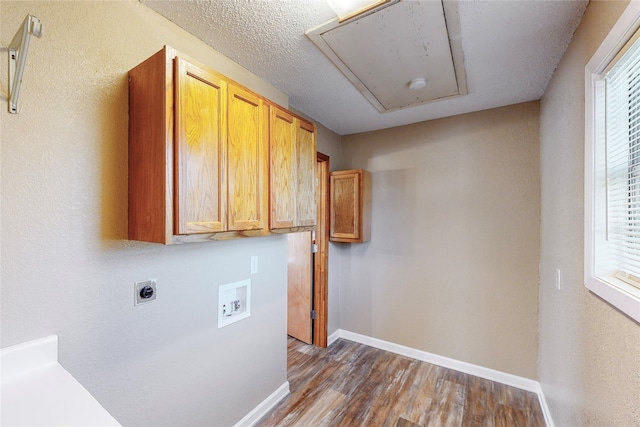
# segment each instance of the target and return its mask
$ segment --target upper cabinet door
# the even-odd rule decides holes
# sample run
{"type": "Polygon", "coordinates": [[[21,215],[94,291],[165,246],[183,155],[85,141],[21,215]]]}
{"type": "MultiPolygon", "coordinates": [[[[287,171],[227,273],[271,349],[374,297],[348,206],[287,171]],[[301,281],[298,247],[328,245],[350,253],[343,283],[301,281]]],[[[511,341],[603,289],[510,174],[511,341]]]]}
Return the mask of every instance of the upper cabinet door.
{"type": "Polygon", "coordinates": [[[330,173],[330,241],[357,243],[370,241],[370,223],[371,189],[370,173],[365,170],[359,169],[358,170],[336,171],[330,173]]]}
{"type": "Polygon", "coordinates": [[[316,148],[315,129],[314,125],[275,105],[270,105],[270,229],[283,229],[295,227],[312,226],[316,223],[315,177],[316,157],[316,148]]]}
{"type": "Polygon", "coordinates": [[[228,229],[232,231],[255,230],[266,228],[268,213],[268,182],[266,174],[268,165],[268,141],[267,137],[268,119],[268,111],[262,99],[256,95],[233,84],[228,83],[228,123],[227,144],[228,166],[228,229]]]}
{"type": "Polygon", "coordinates": [[[225,153],[225,136],[224,116],[226,97],[226,82],[220,77],[176,57],[175,136],[175,213],[174,218],[176,234],[190,234],[226,231],[226,198],[224,169],[225,153]]]}
{"type": "Polygon", "coordinates": [[[301,120],[300,119],[297,133],[296,156],[297,183],[296,200],[296,226],[312,226],[316,224],[316,199],[315,195],[316,189],[316,178],[315,173],[317,160],[316,147],[315,127],[311,124],[301,120]]]}
{"type": "Polygon", "coordinates": [[[355,240],[359,239],[360,235],[359,225],[360,211],[359,201],[360,197],[360,177],[357,171],[340,171],[340,173],[332,172],[330,179],[331,212],[330,223],[330,237],[336,239],[350,239],[355,240]]]}
{"type": "Polygon", "coordinates": [[[295,196],[296,190],[296,150],[297,124],[293,115],[271,104],[270,109],[270,217],[270,229],[294,227],[296,204],[295,196]]]}

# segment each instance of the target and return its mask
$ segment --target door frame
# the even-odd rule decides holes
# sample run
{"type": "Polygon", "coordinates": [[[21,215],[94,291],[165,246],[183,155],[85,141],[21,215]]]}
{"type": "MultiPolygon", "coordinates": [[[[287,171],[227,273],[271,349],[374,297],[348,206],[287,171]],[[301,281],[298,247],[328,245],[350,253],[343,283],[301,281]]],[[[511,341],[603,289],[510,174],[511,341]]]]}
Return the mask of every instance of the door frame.
{"type": "Polygon", "coordinates": [[[316,318],[313,322],[313,342],[315,346],[326,348],[328,340],[328,257],[330,206],[330,188],[329,184],[330,174],[330,157],[317,151],[317,160],[316,164],[322,172],[317,175],[316,195],[317,205],[317,222],[314,243],[318,245],[318,250],[313,255],[313,308],[316,314],[316,318]]]}

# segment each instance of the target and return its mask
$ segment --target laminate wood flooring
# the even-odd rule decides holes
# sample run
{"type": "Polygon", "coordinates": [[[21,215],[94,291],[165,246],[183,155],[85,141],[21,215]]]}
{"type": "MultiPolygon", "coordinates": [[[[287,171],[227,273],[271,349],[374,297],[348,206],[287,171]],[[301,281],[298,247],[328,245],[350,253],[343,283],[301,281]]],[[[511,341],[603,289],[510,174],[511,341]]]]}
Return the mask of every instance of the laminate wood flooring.
{"type": "Polygon", "coordinates": [[[283,427],[287,426],[306,427],[334,426],[435,427],[466,426],[500,427],[530,427],[545,426],[544,418],[536,394],[350,341],[339,339],[326,349],[307,345],[290,337],[288,343],[288,378],[291,393],[256,425],[260,427],[283,427]]]}

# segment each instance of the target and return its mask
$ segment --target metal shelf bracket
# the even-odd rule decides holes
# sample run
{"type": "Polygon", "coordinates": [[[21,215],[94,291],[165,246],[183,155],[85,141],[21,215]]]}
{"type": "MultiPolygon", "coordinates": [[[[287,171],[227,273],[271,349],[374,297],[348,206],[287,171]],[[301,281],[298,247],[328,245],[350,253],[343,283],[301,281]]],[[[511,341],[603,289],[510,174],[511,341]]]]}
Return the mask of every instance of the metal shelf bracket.
{"type": "Polygon", "coordinates": [[[31,34],[39,38],[42,36],[43,28],[38,18],[28,14],[23,22],[22,27],[15,35],[8,48],[9,56],[9,88],[8,111],[13,114],[18,114],[18,101],[28,50],[31,34]]]}

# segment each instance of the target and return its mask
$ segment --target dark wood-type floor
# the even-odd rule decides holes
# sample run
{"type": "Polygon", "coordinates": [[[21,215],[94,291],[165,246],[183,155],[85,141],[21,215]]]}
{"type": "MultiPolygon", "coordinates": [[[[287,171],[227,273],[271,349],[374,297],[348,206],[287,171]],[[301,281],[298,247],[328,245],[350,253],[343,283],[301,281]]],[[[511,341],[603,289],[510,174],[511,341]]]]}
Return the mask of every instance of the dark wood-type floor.
{"type": "Polygon", "coordinates": [[[282,426],[316,427],[323,426],[386,426],[390,427],[463,426],[511,427],[546,426],[536,394],[459,372],[345,340],[339,339],[327,349],[309,346],[289,337],[288,344],[288,378],[291,393],[257,424],[259,427],[282,426]]]}

